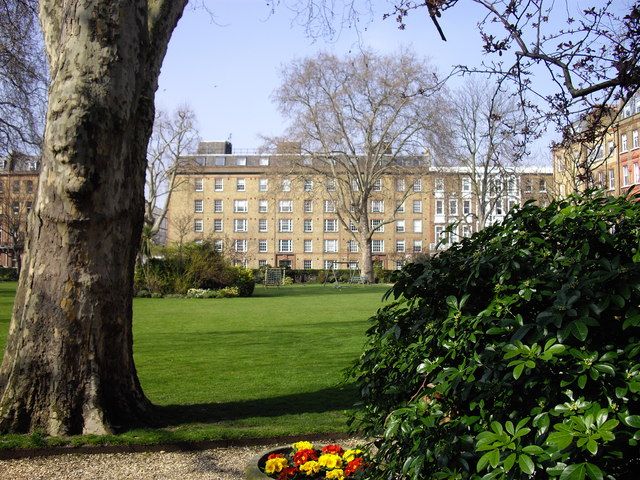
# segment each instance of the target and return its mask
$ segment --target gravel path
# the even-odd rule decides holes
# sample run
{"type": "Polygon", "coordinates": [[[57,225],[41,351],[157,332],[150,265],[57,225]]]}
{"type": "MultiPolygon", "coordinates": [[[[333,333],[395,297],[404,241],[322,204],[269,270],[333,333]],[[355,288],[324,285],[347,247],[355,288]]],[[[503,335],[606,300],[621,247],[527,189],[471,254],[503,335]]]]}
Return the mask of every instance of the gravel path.
{"type": "MultiPolygon", "coordinates": [[[[191,452],[163,452],[100,454],[71,454],[14,460],[0,460],[0,480],[175,480],[244,480],[244,469],[255,456],[266,450],[279,445],[263,445],[248,447],[220,448],[191,452]]],[[[359,442],[355,439],[338,441],[344,447],[353,447],[359,442]]]]}
{"type": "Polygon", "coordinates": [[[269,448],[269,446],[261,447],[223,448],[193,452],[118,453],[82,455],[59,455],[59,456],[0,461],[0,478],[10,480],[123,480],[127,479],[144,480],[169,480],[173,479],[188,480],[208,479],[213,480],[241,480],[246,465],[260,452],[269,448]]]}

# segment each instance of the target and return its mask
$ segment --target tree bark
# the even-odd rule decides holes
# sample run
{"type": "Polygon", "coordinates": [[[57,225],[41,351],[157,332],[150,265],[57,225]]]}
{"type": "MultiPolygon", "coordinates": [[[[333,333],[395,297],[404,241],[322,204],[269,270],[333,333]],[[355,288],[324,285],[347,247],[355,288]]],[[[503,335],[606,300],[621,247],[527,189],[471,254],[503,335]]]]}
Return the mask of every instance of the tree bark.
{"type": "Polygon", "coordinates": [[[153,102],[160,67],[171,34],[187,1],[159,0],[41,0],[40,11],[52,77],[43,152],[43,167],[5,352],[0,372],[0,432],[26,432],[38,429],[52,435],[109,433],[145,421],[151,406],[141,390],[133,360],[132,315],[133,270],[142,227],[146,148],[154,116],[153,102]]]}
{"type": "Polygon", "coordinates": [[[361,253],[362,257],[361,276],[366,283],[374,283],[374,278],[373,263],[371,250],[372,242],[371,236],[367,234],[361,236],[360,242],[361,253]]]}

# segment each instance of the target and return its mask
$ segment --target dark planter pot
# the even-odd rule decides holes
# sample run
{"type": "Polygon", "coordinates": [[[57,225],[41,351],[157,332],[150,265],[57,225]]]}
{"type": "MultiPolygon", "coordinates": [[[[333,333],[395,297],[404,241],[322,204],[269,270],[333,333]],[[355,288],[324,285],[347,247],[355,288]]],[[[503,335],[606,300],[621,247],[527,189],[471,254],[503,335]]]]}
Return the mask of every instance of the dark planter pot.
{"type": "Polygon", "coordinates": [[[286,455],[290,453],[292,449],[290,446],[285,446],[281,447],[278,447],[261,453],[252,460],[245,470],[245,480],[264,480],[273,478],[265,474],[262,470],[264,468],[267,459],[270,454],[279,453],[286,455]]]}

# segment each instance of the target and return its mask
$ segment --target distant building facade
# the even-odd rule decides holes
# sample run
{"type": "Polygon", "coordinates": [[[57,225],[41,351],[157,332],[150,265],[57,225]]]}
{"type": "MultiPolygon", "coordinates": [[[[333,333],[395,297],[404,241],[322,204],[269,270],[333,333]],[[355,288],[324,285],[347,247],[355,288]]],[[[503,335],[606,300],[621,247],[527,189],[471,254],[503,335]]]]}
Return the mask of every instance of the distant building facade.
{"type": "Polygon", "coordinates": [[[553,159],[554,179],[559,195],[564,196],[591,188],[600,188],[610,195],[621,195],[630,189],[634,190],[640,188],[640,92],[637,92],[623,108],[616,112],[616,118],[603,134],[602,138],[593,145],[577,144],[553,148],[553,159]],[[591,166],[588,178],[576,167],[581,161],[591,166]]]}
{"type": "Polygon", "coordinates": [[[14,154],[0,161],[0,266],[17,268],[23,248],[27,226],[27,220],[35,201],[37,190],[40,167],[40,160],[34,157],[20,154],[14,154]]]}
{"type": "MultiPolygon", "coordinates": [[[[356,227],[341,225],[327,189],[333,188],[331,178],[310,171],[291,175],[279,165],[285,154],[250,154],[232,153],[232,146],[227,142],[205,142],[189,160],[192,167],[180,173],[179,187],[172,194],[168,210],[167,243],[176,243],[208,240],[236,262],[254,269],[268,265],[305,269],[329,269],[334,263],[344,268],[357,268],[361,247],[349,230],[356,227]]],[[[375,230],[372,241],[373,260],[388,269],[398,268],[416,255],[433,253],[489,224],[502,221],[510,208],[532,199],[545,204],[549,201],[552,172],[551,168],[523,168],[504,170],[481,183],[489,190],[486,195],[479,194],[477,178],[472,178],[468,170],[460,167],[426,167],[385,175],[374,185],[368,212],[369,219],[375,230]],[[485,198],[483,225],[479,223],[479,197],[485,198]],[[382,225],[391,212],[395,212],[393,221],[382,225]]]]}

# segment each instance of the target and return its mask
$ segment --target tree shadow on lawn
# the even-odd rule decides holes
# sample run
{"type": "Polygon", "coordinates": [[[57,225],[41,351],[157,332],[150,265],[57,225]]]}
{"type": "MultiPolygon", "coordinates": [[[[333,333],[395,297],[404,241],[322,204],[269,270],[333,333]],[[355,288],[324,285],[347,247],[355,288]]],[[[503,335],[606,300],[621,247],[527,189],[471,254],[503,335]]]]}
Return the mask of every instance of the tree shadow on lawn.
{"type": "Polygon", "coordinates": [[[178,405],[157,406],[157,416],[153,426],[160,427],[167,427],[193,423],[214,423],[222,421],[230,421],[254,417],[274,417],[285,415],[311,413],[321,413],[336,410],[344,410],[352,408],[357,400],[357,393],[354,385],[328,388],[313,392],[306,392],[267,398],[221,403],[213,403],[178,405]]]}

